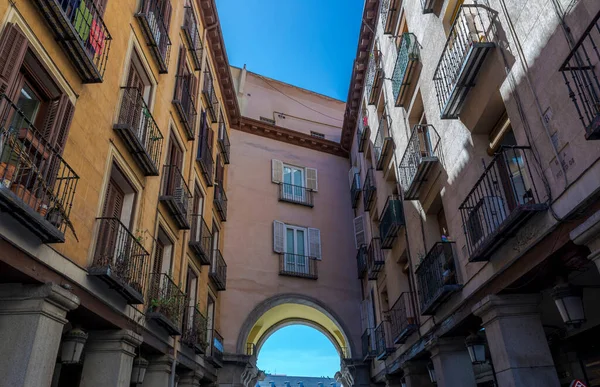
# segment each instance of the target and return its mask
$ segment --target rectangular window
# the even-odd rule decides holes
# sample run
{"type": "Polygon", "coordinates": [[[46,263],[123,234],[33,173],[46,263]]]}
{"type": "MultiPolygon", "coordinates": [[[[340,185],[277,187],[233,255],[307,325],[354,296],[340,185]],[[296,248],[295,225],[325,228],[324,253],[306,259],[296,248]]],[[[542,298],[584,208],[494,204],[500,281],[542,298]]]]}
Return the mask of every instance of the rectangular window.
{"type": "Polygon", "coordinates": [[[261,116],[260,117],[260,121],[266,122],[270,124],[275,125],[275,120],[271,119],[261,116]]]}
{"type": "Polygon", "coordinates": [[[307,248],[307,241],[306,236],[308,231],[304,228],[294,226],[286,225],[285,234],[286,234],[285,241],[285,270],[289,272],[304,273],[308,274],[308,267],[306,254],[307,248]]]}
{"type": "Polygon", "coordinates": [[[279,221],[274,221],[273,225],[274,229],[274,252],[281,254],[286,254],[286,258],[289,258],[289,262],[293,265],[297,263],[295,255],[304,257],[299,264],[306,266],[306,257],[321,259],[321,247],[320,230],[315,228],[297,226],[293,225],[289,225],[279,221]]]}
{"type": "Polygon", "coordinates": [[[304,168],[301,168],[289,165],[284,165],[283,168],[283,194],[285,199],[298,202],[303,202],[305,193],[305,177],[304,168]]]}

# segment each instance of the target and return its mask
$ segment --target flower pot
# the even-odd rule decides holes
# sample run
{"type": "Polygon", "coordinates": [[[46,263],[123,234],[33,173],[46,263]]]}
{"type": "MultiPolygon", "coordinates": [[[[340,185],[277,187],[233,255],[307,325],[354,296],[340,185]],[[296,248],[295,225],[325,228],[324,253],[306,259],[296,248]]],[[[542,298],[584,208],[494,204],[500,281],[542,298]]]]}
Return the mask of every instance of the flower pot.
{"type": "Polygon", "coordinates": [[[2,162],[1,164],[0,162],[0,181],[2,184],[8,188],[10,188],[11,183],[13,177],[16,170],[16,166],[14,164],[10,164],[6,162],[2,162]]]}
{"type": "Polygon", "coordinates": [[[29,205],[31,201],[31,193],[24,185],[20,184],[16,184],[11,186],[11,191],[15,193],[21,200],[29,205]]]}
{"type": "Polygon", "coordinates": [[[48,204],[46,203],[41,203],[37,211],[41,216],[45,217],[48,211],[48,204]]]}

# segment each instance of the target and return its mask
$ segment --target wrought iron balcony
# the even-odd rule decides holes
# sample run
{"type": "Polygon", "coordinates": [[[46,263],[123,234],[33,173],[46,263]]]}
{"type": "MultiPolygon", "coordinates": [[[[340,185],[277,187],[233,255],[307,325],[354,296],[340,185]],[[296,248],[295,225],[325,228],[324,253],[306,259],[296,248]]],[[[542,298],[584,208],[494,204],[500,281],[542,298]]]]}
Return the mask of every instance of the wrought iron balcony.
{"type": "Polygon", "coordinates": [[[9,214],[38,236],[45,243],[65,242],[64,235],[67,227],[72,228],[69,217],[79,177],[61,157],[61,151],[48,142],[44,135],[30,122],[21,110],[2,94],[0,98],[0,160],[0,210],[9,214]]]}
{"type": "Polygon", "coordinates": [[[164,17],[162,8],[165,0],[142,0],[139,11],[135,15],[139,22],[147,44],[150,48],[158,66],[159,73],[164,74],[168,72],[168,68],[170,57],[171,42],[168,34],[168,30],[167,26],[164,22],[164,17]]]}
{"type": "Polygon", "coordinates": [[[143,304],[145,285],[148,269],[150,255],[136,238],[118,218],[97,218],[99,230],[93,260],[88,270],[89,275],[96,276],[103,280],[124,297],[129,304],[143,304]]]}
{"type": "Polygon", "coordinates": [[[380,4],[380,16],[382,24],[384,30],[384,34],[394,34],[400,11],[402,0],[382,0],[380,4]]]}
{"type": "Polygon", "coordinates": [[[185,36],[188,44],[189,50],[193,59],[194,71],[202,71],[203,44],[199,29],[197,20],[192,6],[187,4],[184,8],[184,19],[182,27],[185,36]]]}
{"type": "Polygon", "coordinates": [[[195,91],[193,86],[194,76],[190,74],[188,75],[177,75],[176,79],[174,95],[172,102],[178,113],[181,122],[187,135],[187,140],[193,140],[195,137],[195,131],[197,114],[196,105],[196,100],[194,96],[195,91]]]}
{"type": "Polygon", "coordinates": [[[380,91],[383,83],[383,79],[384,75],[382,58],[381,53],[378,49],[374,49],[371,53],[366,76],[366,83],[365,87],[367,99],[369,104],[373,105],[377,103],[380,91]]]}
{"type": "Polygon", "coordinates": [[[314,192],[310,189],[302,186],[298,186],[290,184],[284,183],[279,183],[279,201],[287,202],[292,203],[299,204],[310,207],[313,207],[313,196],[314,192]]]}
{"type": "Polygon", "coordinates": [[[364,330],[364,331],[361,337],[363,361],[369,360],[375,358],[376,354],[376,346],[375,333],[373,328],[368,328],[364,330]]]}
{"type": "Polygon", "coordinates": [[[317,260],[316,258],[302,255],[287,253],[282,253],[279,258],[279,275],[312,279],[318,279],[317,260]]]}
{"type": "Polygon", "coordinates": [[[400,163],[399,170],[399,177],[400,183],[404,191],[404,200],[418,200],[422,185],[426,182],[430,172],[439,161],[438,156],[441,148],[439,135],[432,125],[415,125],[403,156],[400,163]]]}
{"type": "Polygon", "coordinates": [[[523,224],[536,213],[547,209],[547,203],[540,203],[539,195],[534,183],[530,162],[534,157],[530,147],[503,147],[494,157],[459,208],[467,241],[467,250],[469,254],[469,261],[484,261],[507,239],[514,235],[523,224]]]}
{"type": "Polygon", "coordinates": [[[352,208],[356,209],[358,206],[361,190],[360,177],[360,173],[355,173],[353,178],[352,180],[350,192],[351,196],[351,200],[352,208]]]}
{"type": "Polygon", "coordinates": [[[204,218],[199,214],[193,214],[191,217],[191,227],[190,238],[188,245],[202,265],[210,265],[211,261],[212,245],[212,234],[204,218]]]}
{"type": "Polygon", "coordinates": [[[394,344],[404,344],[409,336],[418,329],[418,322],[411,298],[411,293],[407,292],[403,292],[389,311],[388,314],[391,326],[390,328],[391,338],[394,344]]]}
{"type": "Polygon", "coordinates": [[[383,269],[385,262],[385,257],[382,249],[381,248],[381,238],[373,238],[368,248],[367,254],[367,258],[368,280],[376,280],[379,272],[383,269]]]}
{"type": "Polygon", "coordinates": [[[219,106],[218,100],[214,86],[213,77],[209,67],[208,62],[205,66],[204,77],[203,89],[202,91],[206,106],[212,123],[216,123],[218,118],[219,106]]]}
{"type": "Polygon", "coordinates": [[[600,71],[598,65],[600,58],[600,53],[597,48],[600,40],[600,11],[594,18],[582,35],[569,54],[560,68],[569,92],[569,96],[575,106],[578,116],[586,131],[586,140],[596,140],[600,139],[600,80],[599,82],[600,71]]]}
{"type": "Polygon", "coordinates": [[[431,13],[435,11],[434,10],[438,2],[438,0],[421,0],[422,9],[422,13],[425,14],[431,13]]]}
{"type": "Polygon", "coordinates": [[[212,135],[209,136],[209,132],[212,134],[212,130],[203,124],[201,127],[201,132],[199,142],[197,158],[197,162],[199,163],[202,174],[206,182],[209,187],[213,186],[214,183],[213,178],[214,160],[212,154],[212,144],[210,140],[212,139],[212,135]]]}
{"type": "Polygon", "coordinates": [[[369,141],[370,131],[368,124],[368,120],[366,116],[361,112],[358,119],[357,123],[358,127],[357,131],[358,135],[357,134],[358,140],[358,151],[362,153],[365,149],[369,141]]]}
{"type": "Polygon", "coordinates": [[[389,322],[384,320],[379,324],[375,330],[376,354],[376,360],[384,360],[391,354],[396,350],[393,343],[390,339],[391,337],[390,326],[389,322]]]}
{"type": "Polygon", "coordinates": [[[207,360],[211,363],[217,368],[223,368],[223,352],[224,354],[223,338],[215,329],[209,330],[210,344],[210,352],[209,356],[207,360]]]}
{"type": "Polygon", "coordinates": [[[146,315],[147,318],[154,321],[161,326],[172,336],[181,335],[182,317],[184,309],[185,297],[184,293],[166,273],[152,273],[150,279],[148,298],[148,309],[146,315]]]}
{"type": "Polygon", "coordinates": [[[228,200],[222,182],[216,182],[214,189],[214,196],[213,201],[218,213],[219,217],[223,222],[227,220],[227,204],[228,200]]]}
{"type": "Polygon", "coordinates": [[[161,193],[159,197],[159,201],[165,203],[171,215],[180,229],[190,229],[189,217],[190,213],[190,206],[192,195],[178,166],[174,165],[165,165],[163,171],[163,179],[161,193]]]}
{"type": "Polygon", "coordinates": [[[121,105],[117,122],[113,127],[125,143],[126,147],[146,176],[159,176],[159,170],[158,166],[161,155],[163,141],[163,137],[143,97],[138,88],[128,87],[123,87],[121,90],[121,105]]]}
{"type": "Polygon", "coordinates": [[[498,13],[484,5],[472,4],[462,5],[452,26],[433,78],[442,119],[454,119],[458,117],[468,93],[474,85],[480,69],[489,51],[495,47],[494,38],[494,23],[498,13]]]}
{"type": "Polygon", "coordinates": [[[33,0],[53,32],[54,37],[71,61],[83,83],[102,83],[111,45],[112,38],[102,18],[102,13],[96,6],[94,1],[64,0],[33,0]]]}
{"type": "Polygon", "coordinates": [[[220,114],[219,126],[218,127],[219,133],[217,142],[218,142],[223,160],[224,164],[230,164],[230,144],[229,135],[227,131],[222,111],[220,114]]]}
{"type": "Polygon", "coordinates": [[[357,261],[358,276],[359,280],[364,278],[366,273],[367,273],[367,246],[363,244],[363,245],[359,246],[356,257],[357,261]]]}
{"type": "Polygon", "coordinates": [[[421,307],[421,315],[427,315],[433,314],[438,307],[453,293],[463,287],[459,279],[454,250],[454,242],[437,242],[422,260],[415,272],[418,282],[421,307]]]}
{"type": "Polygon", "coordinates": [[[216,287],[217,291],[222,291],[226,290],[227,266],[223,257],[219,249],[213,249],[213,258],[210,269],[209,276],[212,280],[216,287]]]}
{"type": "Polygon", "coordinates": [[[374,201],[376,192],[376,188],[373,168],[368,168],[363,186],[363,197],[364,211],[371,211],[374,201]]]}
{"type": "Polygon", "coordinates": [[[416,83],[418,75],[418,67],[420,56],[420,47],[415,35],[411,33],[403,33],[401,43],[397,56],[395,65],[392,76],[392,89],[396,106],[401,107],[405,106],[412,82],[416,83]]]}
{"type": "Polygon", "coordinates": [[[405,226],[405,221],[402,201],[400,197],[395,195],[392,195],[387,198],[381,217],[379,225],[379,228],[381,240],[381,249],[391,249],[398,234],[401,228],[405,226]]]}
{"type": "Polygon", "coordinates": [[[379,126],[373,147],[376,161],[376,170],[383,170],[386,165],[389,161],[395,147],[395,145],[390,133],[391,123],[391,117],[387,116],[382,116],[379,121],[379,126]]]}
{"type": "Polygon", "coordinates": [[[197,353],[203,354],[206,353],[208,344],[207,339],[207,319],[199,310],[198,306],[185,306],[184,323],[185,327],[181,339],[182,343],[191,348],[197,353]]]}

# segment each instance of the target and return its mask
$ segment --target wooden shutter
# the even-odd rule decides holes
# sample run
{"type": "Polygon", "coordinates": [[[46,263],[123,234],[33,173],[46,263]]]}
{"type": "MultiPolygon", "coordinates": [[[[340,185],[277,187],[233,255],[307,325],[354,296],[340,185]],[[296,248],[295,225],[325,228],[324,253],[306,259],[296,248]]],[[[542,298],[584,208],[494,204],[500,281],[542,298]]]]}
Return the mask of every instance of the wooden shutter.
{"type": "Polygon", "coordinates": [[[223,184],[224,176],[224,166],[221,159],[221,155],[217,153],[216,163],[215,180],[221,185],[223,184]]]}
{"type": "Polygon", "coordinates": [[[273,248],[276,253],[283,253],[284,251],[285,226],[286,225],[282,222],[274,220],[273,225],[273,236],[274,246],[273,248]]]}
{"type": "Polygon", "coordinates": [[[74,113],[74,107],[67,95],[64,94],[50,102],[46,116],[43,125],[42,134],[45,139],[56,148],[58,152],[62,154],[65,146],[68,133],[74,113]]]}
{"type": "Polygon", "coordinates": [[[321,245],[320,230],[315,228],[308,228],[308,244],[309,256],[320,260],[322,258],[321,251],[321,245]]]}
{"type": "Polygon", "coordinates": [[[354,219],[354,224],[355,244],[357,249],[361,246],[366,244],[366,236],[364,222],[364,218],[362,215],[355,218],[354,219]]]}
{"type": "MultiPolygon", "coordinates": [[[[157,238],[156,242],[155,257],[154,256],[153,268],[152,273],[157,273],[157,274],[162,272],[163,259],[164,251],[164,247],[163,243],[159,240],[157,238]]],[[[158,281],[158,276],[157,279],[158,281]]]]}
{"type": "Polygon", "coordinates": [[[306,187],[309,189],[314,191],[318,191],[317,174],[317,170],[313,168],[306,168],[306,187]]]}
{"type": "Polygon", "coordinates": [[[207,125],[207,146],[210,153],[211,151],[211,154],[209,155],[212,159],[212,153],[214,137],[214,133],[212,129],[207,125]]]}
{"type": "Polygon", "coordinates": [[[164,0],[163,9],[163,21],[166,28],[167,34],[168,35],[169,34],[170,24],[171,14],[172,8],[171,4],[169,0],[164,0]]]}
{"type": "Polygon", "coordinates": [[[94,4],[96,7],[100,16],[103,16],[105,11],[106,5],[107,0],[94,0],[94,4]]]}
{"type": "Polygon", "coordinates": [[[112,178],[111,178],[108,185],[105,196],[103,208],[102,217],[115,218],[120,219],[122,211],[124,198],[124,193],[112,178]]]}
{"type": "Polygon", "coordinates": [[[272,160],[272,182],[275,183],[279,183],[283,182],[283,162],[279,160],[273,159],[272,160]]]}
{"type": "Polygon", "coordinates": [[[202,154],[202,150],[204,145],[204,143],[206,140],[205,135],[206,137],[206,112],[203,110],[201,113],[200,131],[199,135],[199,139],[197,153],[197,159],[201,158],[202,154]]]}
{"type": "Polygon", "coordinates": [[[6,25],[0,39],[0,93],[6,93],[12,100],[16,91],[12,89],[26,54],[28,46],[28,42],[25,36],[16,25],[10,23],[6,25]]]}
{"type": "Polygon", "coordinates": [[[185,73],[187,56],[186,58],[186,51],[185,46],[180,46],[179,57],[178,67],[177,74],[179,76],[183,76],[185,73]]]}

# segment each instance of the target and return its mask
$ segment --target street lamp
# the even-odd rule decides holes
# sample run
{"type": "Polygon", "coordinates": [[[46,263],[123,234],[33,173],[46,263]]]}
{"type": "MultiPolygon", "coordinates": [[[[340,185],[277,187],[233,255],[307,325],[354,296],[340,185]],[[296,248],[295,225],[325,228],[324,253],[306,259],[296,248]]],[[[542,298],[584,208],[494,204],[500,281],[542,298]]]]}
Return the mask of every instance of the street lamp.
{"type": "Polygon", "coordinates": [[[407,387],[407,386],[405,378],[401,379],[401,387],[407,387]]]}
{"type": "Polygon", "coordinates": [[[145,375],[149,362],[145,359],[140,356],[138,356],[133,360],[133,364],[130,383],[133,384],[142,384],[144,380],[145,375]]]}
{"type": "Polygon", "coordinates": [[[66,364],[75,364],[80,362],[83,349],[88,337],[88,334],[82,330],[78,328],[74,328],[64,335],[62,342],[61,357],[61,363],[66,364]]]}
{"type": "Polygon", "coordinates": [[[577,287],[565,282],[560,282],[553,289],[551,295],[565,324],[576,328],[580,327],[582,323],[586,321],[582,298],[583,296],[582,287],[577,287]]]}
{"type": "Polygon", "coordinates": [[[437,381],[434,367],[433,362],[429,362],[427,365],[427,369],[429,376],[430,379],[432,383],[437,384],[437,381]]]}
{"type": "Polygon", "coordinates": [[[472,364],[480,364],[485,363],[486,359],[486,353],[485,355],[486,346],[486,342],[485,338],[481,337],[476,333],[472,333],[466,338],[465,342],[472,364]]]}

